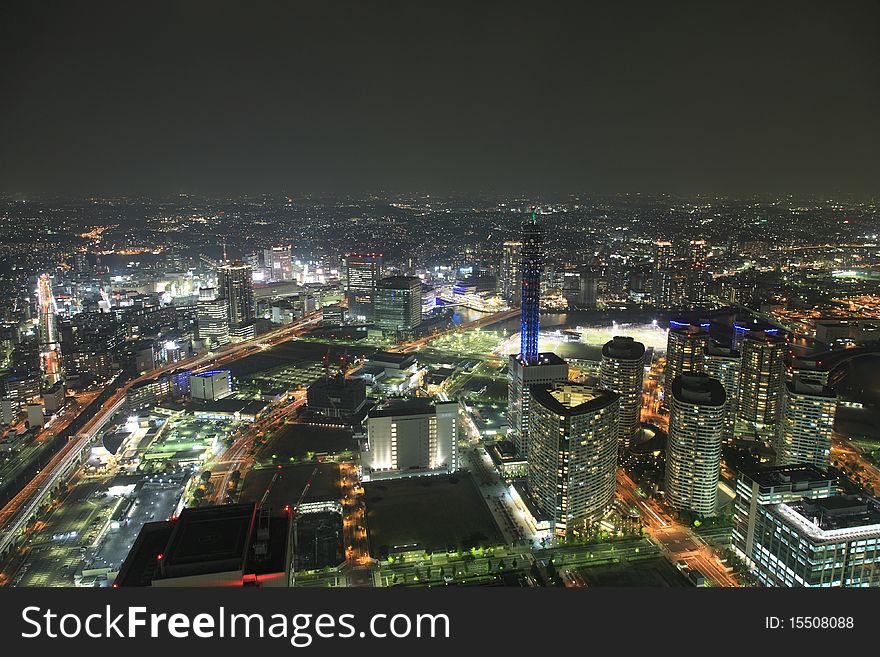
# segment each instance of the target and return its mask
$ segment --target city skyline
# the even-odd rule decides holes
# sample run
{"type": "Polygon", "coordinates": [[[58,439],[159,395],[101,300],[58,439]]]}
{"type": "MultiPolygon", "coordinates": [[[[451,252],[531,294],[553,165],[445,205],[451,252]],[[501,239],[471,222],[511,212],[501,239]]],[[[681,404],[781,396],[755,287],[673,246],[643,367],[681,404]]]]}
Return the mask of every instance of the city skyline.
{"type": "Polygon", "coordinates": [[[509,588],[697,587],[880,588],[880,159],[879,3],[758,2],[577,4],[351,2],[302,3],[164,2],[130,6],[100,1],[86,9],[66,3],[18,4],[1,24],[0,189],[0,587],[509,588]]]}

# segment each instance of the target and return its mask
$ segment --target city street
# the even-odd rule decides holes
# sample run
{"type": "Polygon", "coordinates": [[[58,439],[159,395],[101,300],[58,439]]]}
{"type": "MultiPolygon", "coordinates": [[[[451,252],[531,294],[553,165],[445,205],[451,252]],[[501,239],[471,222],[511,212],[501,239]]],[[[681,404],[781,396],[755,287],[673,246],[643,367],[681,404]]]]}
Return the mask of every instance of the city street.
{"type": "Polygon", "coordinates": [[[688,527],[676,522],[662,507],[652,500],[643,497],[636,492],[637,486],[623,470],[619,470],[617,479],[618,483],[618,494],[627,504],[638,508],[649,535],[660,543],[668,559],[673,563],[683,560],[692,568],[699,570],[714,586],[733,587],[739,586],[738,582],[719,560],[712,549],[688,527]]]}

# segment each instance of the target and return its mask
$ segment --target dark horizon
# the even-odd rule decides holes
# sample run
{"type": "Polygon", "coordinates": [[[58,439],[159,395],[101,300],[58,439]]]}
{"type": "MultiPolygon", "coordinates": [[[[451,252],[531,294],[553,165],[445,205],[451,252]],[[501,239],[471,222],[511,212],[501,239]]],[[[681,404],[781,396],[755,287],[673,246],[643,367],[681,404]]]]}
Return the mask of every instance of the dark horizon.
{"type": "Polygon", "coordinates": [[[270,194],[358,195],[384,189],[386,194],[491,195],[643,194],[752,196],[758,194],[870,197],[880,191],[880,75],[880,2],[818,3],[625,3],[600,9],[573,3],[537,6],[495,2],[434,6],[336,1],[310,4],[199,2],[135,5],[35,2],[6,8],[0,27],[4,103],[0,108],[0,193],[13,197],[170,196],[180,193],[218,197],[270,194]]]}

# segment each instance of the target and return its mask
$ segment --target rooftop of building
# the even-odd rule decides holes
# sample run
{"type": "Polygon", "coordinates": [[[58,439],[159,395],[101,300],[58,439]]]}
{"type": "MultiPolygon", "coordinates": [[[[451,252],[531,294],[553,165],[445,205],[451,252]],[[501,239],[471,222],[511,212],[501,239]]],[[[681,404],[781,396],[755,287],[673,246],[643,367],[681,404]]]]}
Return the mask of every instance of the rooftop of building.
{"type": "Polygon", "coordinates": [[[832,400],[836,398],[835,392],[827,386],[805,382],[796,376],[793,380],[785,383],[786,388],[789,393],[801,396],[805,396],[814,397],[832,400]]]}
{"type": "Polygon", "coordinates": [[[602,351],[603,357],[610,358],[632,360],[638,360],[643,358],[645,353],[645,348],[644,344],[635,341],[634,338],[627,336],[614,336],[611,340],[604,344],[602,351]]]}
{"type": "Polygon", "coordinates": [[[756,467],[742,472],[743,477],[755,482],[762,488],[768,488],[788,485],[806,487],[813,482],[827,482],[837,480],[829,472],[813,465],[803,464],[791,465],[756,467]]]}
{"type": "Polygon", "coordinates": [[[417,285],[421,288],[421,281],[418,277],[410,276],[391,276],[380,279],[377,284],[380,287],[396,289],[409,289],[414,287],[417,285]]]}
{"type": "Polygon", "coordinates": [[[266,515],[262,520],[267,523],[267,534],[259,537],[256,525],[259,521],[253,502],[218,506],[186,508],[176,520],[144,524],[116,579],[117,586],[148,586],[156,580],[241,571],[245,574],[262,574],[280,572],[286,569],[289,517],[287,513],[266,515]],[[254,547],[257,540],[263,541],[267,549],[258,555],[254,547]]]}
{"type": "Polygon", "coordinates": [[[219,369],[214,370],[210,370],[202,372],[196,373],[190,373],[190,376],[198,378],[211,378],[217,375],[224,374],[228,376],[231,372],[229,370],[219,369]]]}
{"type": "Polygon", "coordinates": [[[410,353],[385,351],[379,351],[367,357],[369,361],[379,363],[390,363],[400,365],[415,360],[415,355],[410,353]]]}
{"type": "Polygon", "coordinates": [[[739,351],[727,346],[722,345],[714,342],[712,342],[704,348],[704,354],[710,357],[717,358],[740,359],[742,354],[739,351]]]}
{"type": "Polygon", "coordinates": [[[222,506],[186,508],[174,524],[169,540],[164,552],[160,576],[177,576],[191,574],[194,569],[201,571],[206,564],[213,564],[222,570],[231,570],[242,566],[254,512],[254,504],[234,504],[222,506]]]}
{"type": "Polygon", "coordinates": [[[796,502],[772,505],[770,510],[788,523],[796,526],[813,540],[819,542],[830,542],[842,540],[851,540],[868,536],[880,536],[880,502],[872,497],[851,495],[837,495],[829,497],[816,499],[804,498],[796,502]]]}
{"type": "Polygon", "coordinates": [[[619,394],[590,385],[575,383],[559,383],[549,385],[543,384],[529,386],[532,398],[546,408],[559,415],[568,416],[575,416],[593,412],[609,406],[619,399],[619,394]]]}
{"type": "Polygon", "coordinates": [[[774,332],[774,333],[768,332],[772,329],[766,330],[750,330],[746,332],[743,338],[744,341],[758,342],[762,342],[769,345],[778,345],[784,343],[784,338],[774,332]]]}
{"type": "Polygon", "coordinates": [[[688,317],[682,316],[669,318],[669,327],[670,331],[674,331],[696,333],[708,332],[710,328],[710,322],[693,316],[688,317]]]}
{"type": "Polygon", "coordinates": [[[533,365],[566,365],[567,363],[563,358],[552,352],[542,352],[538,354],[538,359],[537,363],[531,364],[525,363],[522,357],[522,354],[512,354],[510,358],[517,361],[521,364],[526,366],[533,365]]]}
{"type": "Polygon", "coordinates": [[[431,415],[435,413],[436,407],[451,404],[458,404],[454,401],[444,402],[435,402],[427,399],[419,398],[400,398],[386,400],[369,411],[368,416],[370,418],[393,417],[397,416],[418,415],[431,415]]]}
{"type": "Polygon", "coordinates": [[[686,372],[675,378],[672,384],[672,391],[673,397],[681,402],[709,406],[720,406],[725,403],[726,395],[724,388],[721,382],[703,373],[686,372]]]}
{"type": "Polygon", "coordinates": [[[487,446],[487,451],[492,459],[497,463],[513,462],[526,460],[518,454],[514,442],[507,440],[501,440],[487,446]]]}
{"type": "Polygon", "coordinates": [[[268,403],[261,400],[239,399],[228,397],[215,400],[194,400],[186,403],[184,406],[187,410],[198,411],[205,411],[223,413],[239,413],[243,415],[257,415],[265,409],[268,403]]]}

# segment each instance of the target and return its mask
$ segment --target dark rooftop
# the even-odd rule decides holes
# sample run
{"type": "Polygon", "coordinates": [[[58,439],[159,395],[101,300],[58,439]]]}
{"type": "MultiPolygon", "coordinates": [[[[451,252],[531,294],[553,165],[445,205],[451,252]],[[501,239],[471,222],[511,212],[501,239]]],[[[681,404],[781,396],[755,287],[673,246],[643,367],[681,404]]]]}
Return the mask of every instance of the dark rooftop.
{"type": "Polygon", "coordinates": [[[726,395],[724,388],[720,381],[714,379],[703,373],[688,372],[676,377],[672,384],[672,391],[674,398],[682,402],[687,403],[711,406],[721,406],[725,403],[726,395]]]}
{"type": "Polygon", "coordinates": [[[741,359],[741,353],[733,348],[722,345],[712,342],[704,348],[704,354],[713,357],[718,358],[741,359]]]}
{"type": "Polygon", "coordinates": [[[402,364],[416,358],[412,353],[399,352],[379,351],[368,357],[368,360],[374,362],[389,363],[402,364]]]}
{"type": "Polygon", "coordinates": [[[609,406],[619,400],[619,395],[611,391],[601,389],[590,385],[572,383],[530,385],[530,391],[534,400],[553,412],[565,416],[574,416],[589,413],[609,406]]]}
{"type": "Polygon", "coordinates": [[[786,485],[799,486],[806,488],[810,482],[823,482],[832,481],[837,479],[826,471],[813,465],[800,464],[796,465],[756,467],[743,472],[742,476],[755,482],[762,488],[768,488],[786,485]]]}
{"type": "Polygon", "coordinates": [[[398,416],[401,415],[412,415],[433,414],[435,407],[433,403],[425,399],[391,399],[368,411],[368,417],[373,418],[398,416]]]}
{"type": "Polygon", "coordinates": [[[240,571],[244,574],[262,574],[282,572],[287,568],[287,542],[289,519],[287,514],[270,514],[265,517],[267,532],[261,540],[267,549],[257,554],[255,547],[257,537],[255,505],[251,503],[218,506],[186,508],[176,520],[144,524],[115,581],[116,586],[149,586],[156,580],[240,571]]]}
{"type": "Polygon", "coordinates": [[[160,577],[175,577],[207,572],[218,572],[242,568],[254,512],[254,504],[235,504],[233,505],[185,509],[173,526],[160,570],[160,577]]]}
{"type": "Polygon", "coordinates": [[[645,353],[645,348],[644,344],[635,341],[632,337],[624,336],[614,336],[611,340],[604,344],[602,351],[603,357],[609,358],[631,360],[638,360],[643,358],[645,353]]]}
{"type": "MultiPolygon", "coordinates": [[[[553,352],[542,352],[538,354],[538,365],[562,365],[567,364],[565,360],[553,352]]],[[[512,359],[519,360],[522,364],[521,355],[513,354],[509,357],[512,359]]],[[[530,365],[523,363],[526,367],[530,365]]]]}
{"type": "Polygon", "coordinates": [[[812,500],[806,498],[788,505],[806,518],[815,521],[822,530],[830,530],[862,527],[872,525],[880,525],[880,502],[872,498],[853,495],[838,495],[812,500]]]}

